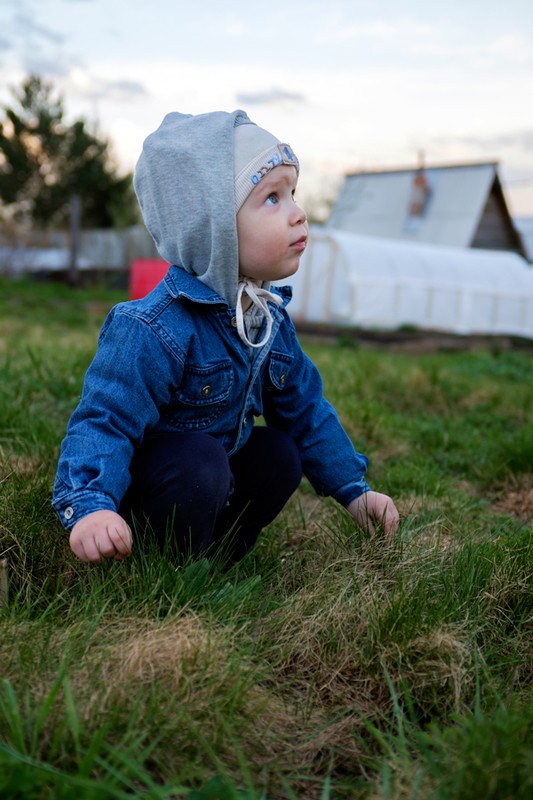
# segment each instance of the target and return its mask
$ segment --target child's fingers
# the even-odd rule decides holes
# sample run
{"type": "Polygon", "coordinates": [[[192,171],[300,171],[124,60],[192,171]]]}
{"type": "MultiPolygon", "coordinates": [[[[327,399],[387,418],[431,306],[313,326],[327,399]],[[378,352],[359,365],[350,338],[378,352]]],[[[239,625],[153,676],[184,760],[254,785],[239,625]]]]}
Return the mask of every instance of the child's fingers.
{"type": "Polygon", "coordinates": [[[131,553],[132,541],[131,531],[125,522],[123,528],[113,527],[109,532],[109,536],[114,548],[114,552],[110,555],[115,555],[115,557],[119,558],[127,556],[131,553]]]}
{"type": "Polygon", "coordinates": [[[102,554],[98,543],[95,537],[89,537],[75,541],[71,546],[74,553],[83,561],[93,563],[98,563],[102,561],[102,554]]]}
{"type": "Polygon", "coordinates": [[[388,503],[383,520],[385,535],[389,538],[393,537],[397,532],[399,525],[399,514],[393,503],[388,503]]]}
{"type": "Polygon", "coordinates": [[[113,538],[109,530],[105,530],[98,533],[95,537],[97,550],[100,556],[100,561],[102,558],[110,558],[115,556],[116,550],[116,546],[113,538]]]}

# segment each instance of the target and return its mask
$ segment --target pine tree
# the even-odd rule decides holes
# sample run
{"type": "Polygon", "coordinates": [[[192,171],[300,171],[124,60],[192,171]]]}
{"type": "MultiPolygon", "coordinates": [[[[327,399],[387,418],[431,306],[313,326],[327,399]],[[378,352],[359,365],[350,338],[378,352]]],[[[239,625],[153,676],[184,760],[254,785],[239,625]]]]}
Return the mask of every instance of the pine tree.
{"type": "Polygon", "coordinates": [[[82,226],[99,228],[122,227],[137,221],[137,209],[133,194],[131,174],[118,176],[112,164],[107,141],[97,138],[87,129],[85,120],[77,120],[70,124],[66,124],[63,100],[55,94],[52,84],[32,75],[24,81],[21,88],[13,90],[14,104],[4,107],[5,117],[0,123],[0,218],[29,223],[41,229],[64,228],[68,226],[71,198],[76,195],[81,199],[82,213],[82,226]]]}

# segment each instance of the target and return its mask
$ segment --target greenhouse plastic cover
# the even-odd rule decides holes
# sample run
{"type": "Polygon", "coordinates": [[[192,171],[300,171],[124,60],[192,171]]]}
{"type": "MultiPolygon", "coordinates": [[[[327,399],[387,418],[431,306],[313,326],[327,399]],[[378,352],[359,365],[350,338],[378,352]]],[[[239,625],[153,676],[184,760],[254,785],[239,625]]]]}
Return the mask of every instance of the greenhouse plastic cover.
{"type": "Polygon", "coordinates": [[[281,282],[293,286],[293,299],[288,308],[295,322],[330,324],[377,329],[395,329],[404,326],[463,334],[505,334],[533,338],[533,270],[523,258],[511,252],[481,250],[402,242],[353,234],[328,228],[312,227],[307,248],[296,274],[281,282]]]}

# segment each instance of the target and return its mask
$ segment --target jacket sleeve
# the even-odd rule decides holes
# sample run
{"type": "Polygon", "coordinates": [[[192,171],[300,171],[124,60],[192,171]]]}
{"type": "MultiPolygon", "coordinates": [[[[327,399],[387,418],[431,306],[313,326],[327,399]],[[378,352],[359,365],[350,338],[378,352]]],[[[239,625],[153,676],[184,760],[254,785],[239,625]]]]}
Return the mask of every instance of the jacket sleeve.
{"type": "Polygon", "coordinates": [[[288,330],[290,341],[290,358],[283,351],[278,354],[281,364],[285,363],[287,369],[272,366],[276,360],[275,346],[272,351],[270,373],[267,377],[267,388],[264,393],[263,412],[267,424],[285,430],[296,442],[302,462],[303,471],[317,493],[326,496],[331,496],[344,506],[371,489],[365,478],[368,462],[367,457],[357,452],[341,424],[336,411],[324,396],[322,379],[317,368],[302,350],[298,342],[292,323],[288,320],[288,330]]]}
{"type": "Polygon", "coordinates": [[[52,502],[64,526],[69,529],[81,518],[94,511],[104,509],[117,510],[130,482],[129,468],[134,450],[141,442],[146,431],[155,425],[159,418],[159,407],[169,399],[171,376],[179,372],[179,362],[175,355],[144,321],[113,309],[101,332],[96,355],[86,374],[81,399],[68,424],[66,435],[62,443],[52,502]]]}

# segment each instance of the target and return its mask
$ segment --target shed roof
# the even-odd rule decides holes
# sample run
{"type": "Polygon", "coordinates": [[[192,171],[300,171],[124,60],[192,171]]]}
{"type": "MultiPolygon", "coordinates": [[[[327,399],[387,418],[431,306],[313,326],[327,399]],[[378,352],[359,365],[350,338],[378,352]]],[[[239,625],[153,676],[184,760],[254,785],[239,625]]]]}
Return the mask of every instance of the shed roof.
{"type": "Polygon", "coordinates": [[[464,164],[379,171],[366,171],[347,175],[327,222],[328,227],[369,236],[461,247],[478,247],[513,250],[525,256],[525,250],[519,234],[512,222],[498,174],[497,162],[464,164]]]}

